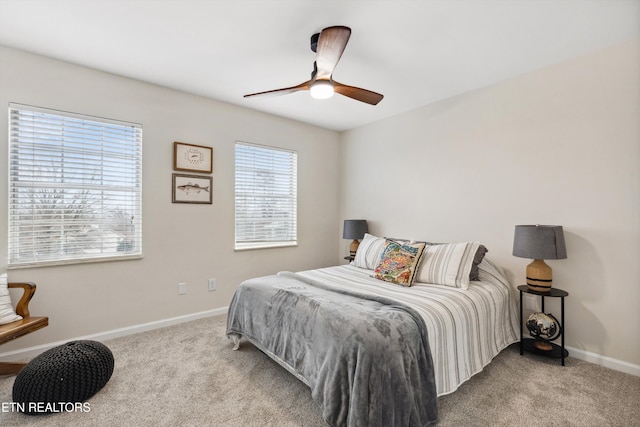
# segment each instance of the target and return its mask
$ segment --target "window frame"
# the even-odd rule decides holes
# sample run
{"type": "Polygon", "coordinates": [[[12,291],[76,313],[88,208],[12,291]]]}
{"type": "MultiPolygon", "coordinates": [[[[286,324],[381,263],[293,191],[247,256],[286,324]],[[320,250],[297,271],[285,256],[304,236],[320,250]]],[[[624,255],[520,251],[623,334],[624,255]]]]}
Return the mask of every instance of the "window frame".
{"type": "MultiPolygon", "coordinates": [[[[298,195],[297,191],[298,171],[297,166],[298,158],[298,154],[296,150],[253,143],[242,141],[236,141],[234,148],[234,250],[239,251],[260,249],[290,247],[294,247],[298,245],[298,195]],[[238,146],[271,152],[272,157],[278,154],[286,153],[289,157],[290,167],[287,177],[290,188],[290,205],[288,213],[291,216],[288,218],[290,231],[286,240],[269,239],[265,240],[256,239],[239,241],[239,225],[246,225],[247,221],[242,220],[243,224],[239,224],[239,194],[243,193],[238,191],[240,186],[239,179],[238,146]]],[[[273,222],[283,221],[283,218],[274,219],[273,222]]],[[[279,171],[271,169],[271,173],[275,174],[279,171]]],[[[262,198],[271,198],[266,195],[262,198]]],[[[240,179],[247,181],[246,177],[240,179]]],[[[280,177],[285,174],[280,173],[280,177]]]]}
{"type": "MultiPolygon", "coordinates": [[[[8,116],[8,265],[9,269],[136,259],[143,258],[142,221],[142,163],[143,129],[141,124],[16,103],[9,103],[8,116]],[[54,214],[42,213],[45,209],[36,194],[45,194],[48,190],[59,197],[50,209],[54,214]],[[80,200],[77,210],[80,214],[70,217],[67,199],[80,200]],[[26,227],[30,224],[33,229],[40,223],[57,231],[21,231],[19,227],[26,227]],[[70,167],[72,154],[94,165],[89,168],[79,161],[70,167]],[[43,234],[51,232],[52,238],[42,239],[43,234]],[[82,235],[77,231],[83,227],[86,232],[82,235]],[[37,128],[47,122],[48,127],[37,128]]],[[[52,200],[52,196],[45,196],[45,200],[52,200]]]]}

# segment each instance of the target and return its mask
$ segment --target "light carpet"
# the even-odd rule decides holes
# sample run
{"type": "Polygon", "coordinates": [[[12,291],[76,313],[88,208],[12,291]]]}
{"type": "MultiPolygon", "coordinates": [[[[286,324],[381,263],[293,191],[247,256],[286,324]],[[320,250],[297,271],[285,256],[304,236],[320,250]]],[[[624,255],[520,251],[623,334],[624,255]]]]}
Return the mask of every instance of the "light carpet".
{"type": "MultiPolygon", "coordinates": [[[[7,426],[253,426],[325,426],[320,409],[311,398],[310,389],[250,344],[243,341],[239,351],[232,351],[232,342],[225,337],[226,316],[216,316],[152,331],[106,341],[115,358],[114,373],[107,385],[88,401],[90,412],[65,412],[48,415],[30,416],[8,410],[15,376],[0,377],[0,425],[7,426]]],[[[439,398],[440,421],[438,426],[613,426],[618,427],[640,426],[640,378],[569,357],[564,368],[555,360],[529,354],[520,356],[516,345],[504,350],[480,373],[464,384],[455,393],[439,398]]]]}

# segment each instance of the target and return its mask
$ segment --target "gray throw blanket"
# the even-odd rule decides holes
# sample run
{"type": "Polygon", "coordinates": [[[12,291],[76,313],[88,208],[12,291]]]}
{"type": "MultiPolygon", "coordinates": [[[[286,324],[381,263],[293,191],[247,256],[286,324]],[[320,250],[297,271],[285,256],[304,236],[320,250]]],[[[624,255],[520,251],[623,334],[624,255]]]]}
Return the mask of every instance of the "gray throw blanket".
{"type": "Polygon", "coordinates": [[[333,426],[428,426],[436,423],[438,418],[437,395],[430,350],[424,321],[413,309],[392,300],[351,292],[347,288],[331,287],[293,273],[285,272],[277,275],[247,280],[241,284],[235,293],[229,308],[227,330],[227,336],[245,336],[277,357],[310,386],[313,399],[321,406],[325,421],[333,426]]]}

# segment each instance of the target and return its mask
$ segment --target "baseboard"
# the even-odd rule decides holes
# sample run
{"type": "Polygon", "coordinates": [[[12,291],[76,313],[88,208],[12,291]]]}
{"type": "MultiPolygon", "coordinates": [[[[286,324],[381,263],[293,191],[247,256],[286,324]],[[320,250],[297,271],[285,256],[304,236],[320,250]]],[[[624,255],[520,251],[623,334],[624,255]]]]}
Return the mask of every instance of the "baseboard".
{"type": "MultiPolygon", "coordinates": [[[[91,340],[102,341],[174,325],[203,318],[226,314],[228,311],[228,307],[214,309],[190,314],[132,326],[99,333],[27,348],[4,353],[0,353],[0,361],[17,360],[28,360],[49,349],[73,340],[91,340]]],[[[618,371],[640,377],[640,366],[627,362],[579,349],[567,346],[570,356],[582,360],[609,368],[618,371]]]]}
{"type": "Polygon", "coordinates": [[[618,371],[640,377],[640,365],[637,365],[627,362],[579,349],[567,346],[566,348],[569,352],[570,357],[572,357],[609,368],[618,371]]]}
{"type": "Polygon", "coordinates": [[[70,341],[79,340],[89,340],[102,341],[125,336],[170,326],[203,318],[216,316],[228,313],[228,307],[223,307],[217,309],[209,310],[176,317],[145,323],[94,334],[73,338],[65,340],[31,347],[4,353],[0,353],[0,361],[29,360],[47,350],[70,341]]]}

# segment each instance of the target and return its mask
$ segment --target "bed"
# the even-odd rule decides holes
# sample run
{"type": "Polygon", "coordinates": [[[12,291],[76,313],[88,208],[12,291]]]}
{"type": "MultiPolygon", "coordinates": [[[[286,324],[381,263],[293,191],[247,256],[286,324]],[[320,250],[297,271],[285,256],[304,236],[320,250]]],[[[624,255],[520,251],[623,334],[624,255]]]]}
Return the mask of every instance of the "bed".
{"type": "Polygon", "coordinates": [[[313,399],[321,406],[325,421],[332,426],[359,426],[370,425],[424,426],[438,423],[437,397],[454,392],[460,385],[482,370],[500,351],[518,340],[517,307],[514,292],[501,268],[485,257],[478,265],[477,280],[471,281],[464,288],[439,284],[416,282],[407,287],[374,278],[375,272],[365,262],[298,272],[284,272],[243,282],[235,293],[229,309],[227,335],[234,340],[237,350],[242,336],[310,387],[313,399]]]}

